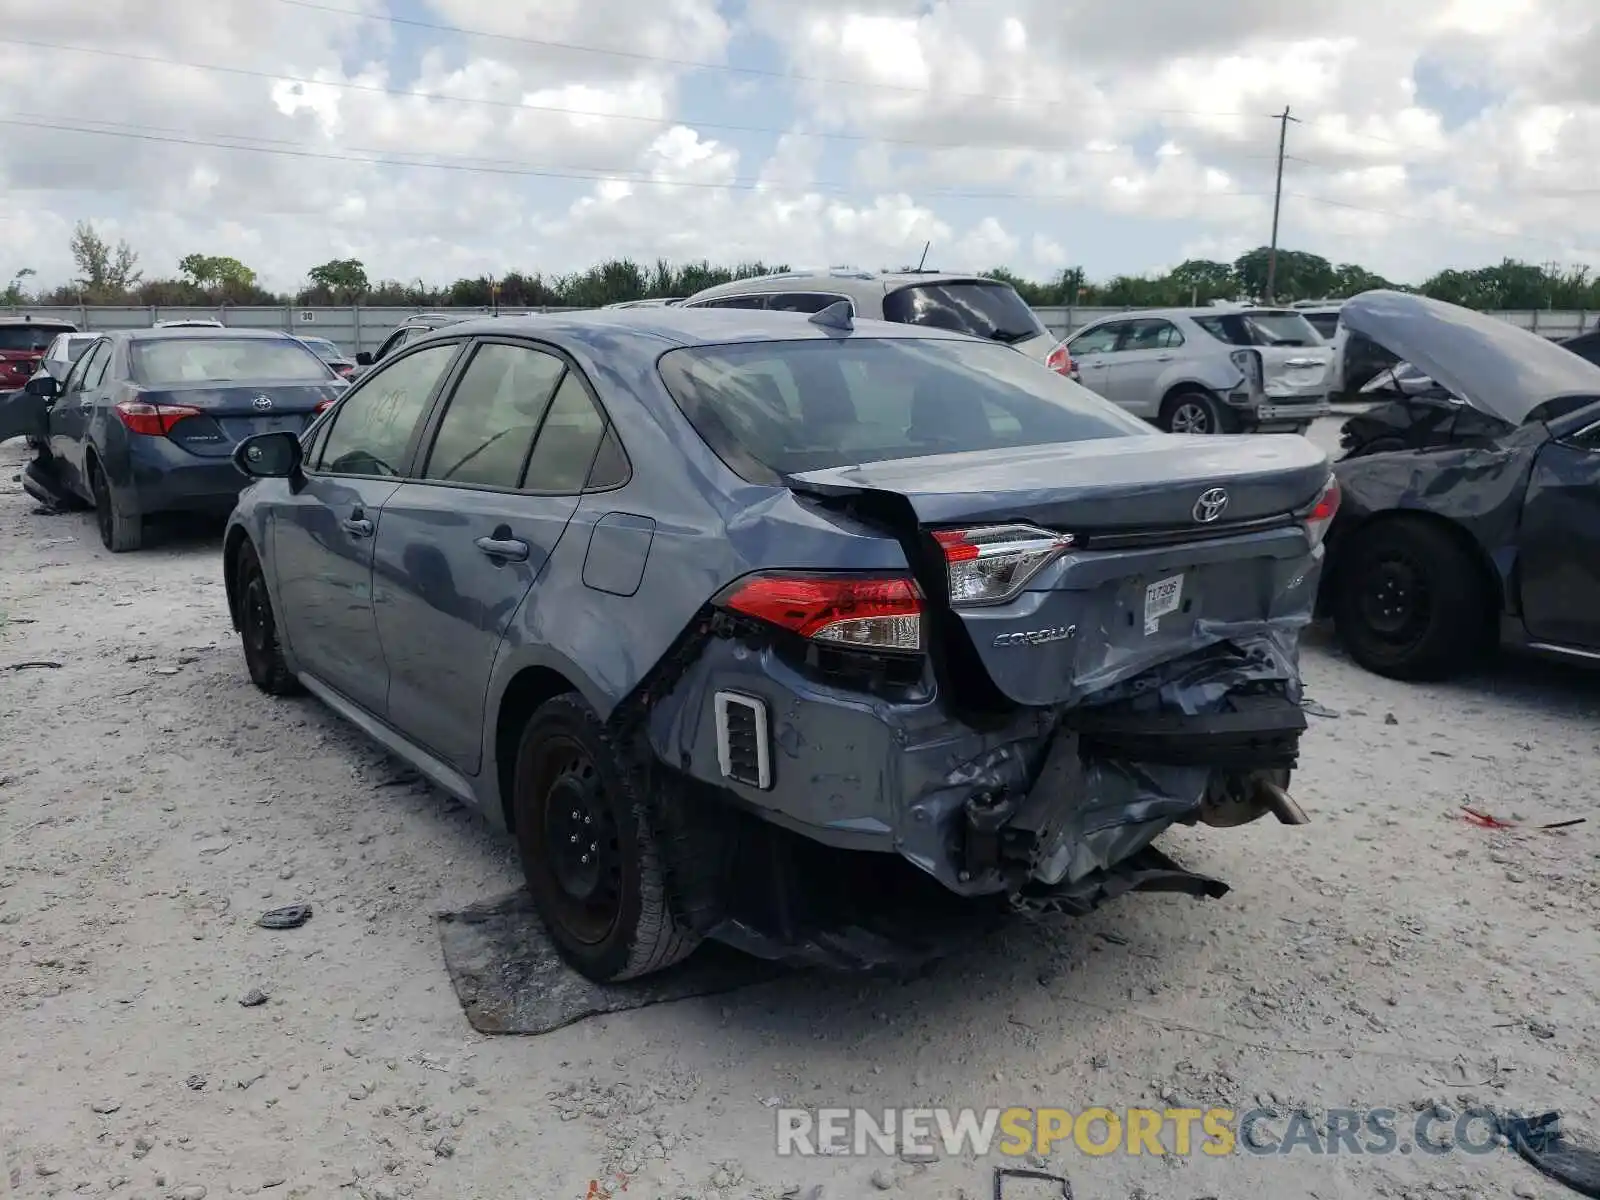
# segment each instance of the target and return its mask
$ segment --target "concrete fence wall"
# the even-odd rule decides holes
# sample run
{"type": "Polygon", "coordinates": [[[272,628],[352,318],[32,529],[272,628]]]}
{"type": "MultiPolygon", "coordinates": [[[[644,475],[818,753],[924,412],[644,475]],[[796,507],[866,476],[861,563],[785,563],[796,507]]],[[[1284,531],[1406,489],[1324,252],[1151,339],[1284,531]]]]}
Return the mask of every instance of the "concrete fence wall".
{"type": "MultiPolygon", "coordinates": [[[[406,318],[420,311],[447,311],[465,316],[487,314],[489,308],[455,308],[435,310],[401,307],[374,307],[358,306],[301,308],[288,306],[193,308],[130,306],[68,306],[0,309],[0,315],[63,319],[86,331],[149,328],[155,321],[188,318],[212,318],[234,327],[285,330],[298,334],[328,338],[348,352],[373,351],[406,318]]],[[[1600,328],[1600,314],[1575,310],[1503,310],[1490,315],[1551,338],[1567,337],[1600,328]]],[[[1081,306],[1038,307],[1037,314],[1052,333],[1061,338],[1103,315],[1140,310],[1125,308],[1081,306]]],[[[500,309],[502,315],[572,310],[559,308],[517,309],[500,309]]]]}

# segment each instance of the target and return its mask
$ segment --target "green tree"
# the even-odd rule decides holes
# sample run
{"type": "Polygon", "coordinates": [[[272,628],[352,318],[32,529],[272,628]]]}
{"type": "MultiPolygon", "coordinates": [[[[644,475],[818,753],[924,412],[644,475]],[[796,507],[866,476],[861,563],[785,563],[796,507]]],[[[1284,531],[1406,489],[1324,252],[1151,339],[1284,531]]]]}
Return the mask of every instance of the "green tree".
{"type": "Polygon", "coordinates": [[[185,256],[179,263],[180,273],[198,287],[207,290],[220,290],[231,287],[241,290],[252,290],[256,283],[256,273],[236,258],[228,256],[210,256],[196,253],[185,256]]]}
{"type": "Polygon", "coordinates": [[[319,289],[329,295],[334,302],[353,303],[363,298],[371,289],[364,265],[359,259],[331,260],[312,268],[307,275],[315,289],[319,289]]]}
{"type": "Polygon", "coordinates": [[[10,306],[15,306],[27,303],[28,298],[23,288],[23,281],[36,275],[36,271],[29,267],[22,267],[15,273],[3,294],[0,294],[0,303],[10,306]]]}
{"type": "Polygon", "coordinates": [[[75,282],[78,291],[87,302],[104,304],[126,302],[132,289],[141,282],[143,275],[138,268],[138,257],[125,240],[120,240],[115,247],[110,246],[88,221],[79,221],[75,227],[69,247],[79,274],[75,282]]]}

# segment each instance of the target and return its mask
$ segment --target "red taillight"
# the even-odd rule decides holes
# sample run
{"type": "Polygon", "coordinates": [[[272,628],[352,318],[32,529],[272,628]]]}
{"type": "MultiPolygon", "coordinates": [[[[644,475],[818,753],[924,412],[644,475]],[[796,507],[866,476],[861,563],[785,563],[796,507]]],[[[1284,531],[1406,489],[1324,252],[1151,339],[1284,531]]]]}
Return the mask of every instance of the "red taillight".
{"type": "Polygon", "coordinates": [[[1340,506],[1341,500],[1341,490],[1336,478],[1330,476],[1321,494],[1305,521],[1305,526],[1310,544],[1314,548],[1321,544],[1340,506]]]}
{"type": "Polygon", "coordinates": [[[125,427],[133,433],[149,436],[166,436],[182,419],[205,415],[201,410],[189,406],[171,405],[162,405],[133,401],[123,401],[114,405],[114,411],[125,427]]]}
{"type": "Polygon", "coordinates": [[[322,401],[317,404],[314,410],[314,414],[320,414],[328,409],[335,403],[337,398],[330,398],[322,401]]]}
{"type": "Polygon", "coordinates": [[[1052,349],[1047,357],[1046,364],[1050,369],[1064,376],[1071,376],[1075,368],[1065,341],[1061,341],[1052,349]]]}
{"type": "Polygon", "coordinates": [[[921,651],[923,599],[914,581],[905,577],[876,577],[764,574],[739,582],[721,601],[725,607],[790,631],[802,637],[849,647],[874,650],[921,651]]]}

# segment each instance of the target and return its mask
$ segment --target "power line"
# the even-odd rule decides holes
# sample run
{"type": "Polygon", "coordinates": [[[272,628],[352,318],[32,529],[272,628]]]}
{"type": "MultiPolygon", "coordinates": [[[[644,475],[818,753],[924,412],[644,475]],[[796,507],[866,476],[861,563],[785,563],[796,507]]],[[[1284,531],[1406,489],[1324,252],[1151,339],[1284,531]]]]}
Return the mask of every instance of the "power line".
{"type": "MultiPolygon", "coordinates": [[[[1038,104],[1036,98],[992,93],[970,92],[906,84],[818,75],[703,60],[687,59],[476,29],[384,13],[359,12],[310,0],[276,0],[280,4],[362,20],[378,22],[462,36],[509,42],[545,49],[552,49],[702,70],[790,81],[885,90],[913,94],[937,94],[956,98],[990,100],[1008,103],[1038,104]]],[[[1254,113],[1167,108],[1140,108],[1122,107],[1121,111],[1176,115],[1235,117],[1253,117],[1254,113]]]]}
{"type": "MultiPolygon", "coordinates": [[[[313,150],[280,143],[259,145],[239,144],[248,141],[276,141],[243,135],[216,135],[237,139],[231,142],[185,136],[95,119],[92,123],[112,128],[92,128],[89,122],[68,125],[59,120],[27,119],[31,114],[0,115],[0,126],[41,129],[163,144],[183,145],[281,156],[304,160],[329,161],[406,168],[423,168],[490,175],[557,179],[586,182],[620,181],[639,184],[721,191],[752,191],[784,188],[840,195],[875,195],[887,190],[829,181],[789,181],[758,178],[726,181],[714,181],[662,178],[632,169],[584,168],[516,163],[512,160],[438,161],[445,156],[433,155],[431,161],[393,157],[391,153],[368,157],[356,153],[313,150]]],[[[920,195],[950,199],[1040,201],[1056,202],[1082,200],[1081,195],[1014,191],[954,191],[946,189],[917,189],[920,195]]],[[[1209,194],[1212,199],[1259,197],[1260,192],[1222,192],[1209,194]]]]}
{"type": "MultiPolygon", "coordinates": [[[[177,67],[302,86],[518,110],[561,116],[624,121],[667,127],[680,125],[721,131],[933,149],[970,150],[1019,150],[1059,154],[1062,148],[1056,143],[980,143],[889,137],[839,131],[806,130],[701,120],[675,116],[661,117],[528,103],[523,101],[464,96],[344,80],[322,80],[236,66],[196,62],[149,54],[28,39],[0,37],[0,43],[44,50],[84,54],[168,67],[177,67]]],[[[1122,147],[1111,146],[1103,150],[1085,146],[1073,151],[1084,153],[1114,153],[1122,147]]],[[[1235,161],[1266,159],[1269,155],[1235,155],[1235,161]]]]}

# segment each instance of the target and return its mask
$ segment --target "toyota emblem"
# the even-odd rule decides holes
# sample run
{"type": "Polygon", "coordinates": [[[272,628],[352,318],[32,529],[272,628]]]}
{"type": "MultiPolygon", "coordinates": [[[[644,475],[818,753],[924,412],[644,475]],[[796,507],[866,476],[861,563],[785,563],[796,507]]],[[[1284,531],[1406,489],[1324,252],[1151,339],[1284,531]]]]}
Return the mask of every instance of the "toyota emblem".
{"type": "Polygon", "coordinates": [[[1196,501],[1192,511],[1193,518],[1199,523],[1209,523],[1218,520],[1229,503],[1229,497],[1225,488],[1217,487],[1203,492],[1196,501]]]}
{"type": "Polygon", "coordinates": [[[252,402],[254,408],[258,411],[267,411],[273,409],[273,400],[265,394],[256,396],[252,402]]]}

